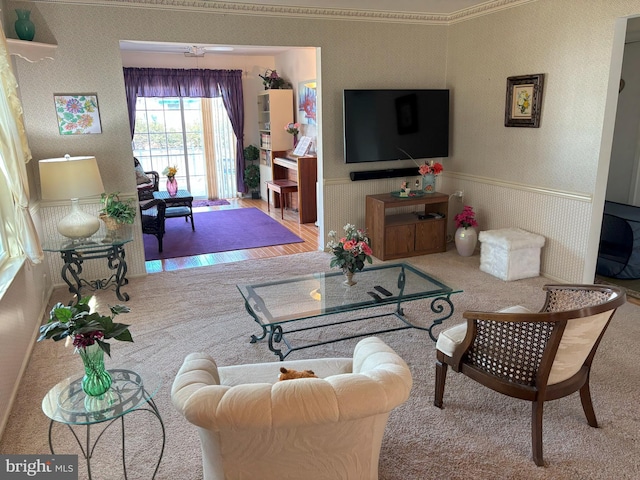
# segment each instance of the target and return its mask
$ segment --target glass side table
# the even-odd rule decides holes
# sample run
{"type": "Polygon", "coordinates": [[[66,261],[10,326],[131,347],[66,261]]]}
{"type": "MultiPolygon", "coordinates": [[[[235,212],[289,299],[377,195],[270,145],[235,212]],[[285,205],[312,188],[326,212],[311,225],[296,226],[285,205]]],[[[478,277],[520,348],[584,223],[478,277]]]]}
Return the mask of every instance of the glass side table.
{"type": "Polygon", "coordinates": [[[133,231],[131,225],[123,225],[120,229],[113,231],[107,231],[102,228],[93,236],[85,240],[73,241],[58,234],[46,239],[43,245],[43,251],[59,252],[64,262],[61,272],[62,278],[69,287],[69,291],[79,299],[81,287],[86,286],[93,290],[113,288],[118,299],[122,301],[129,301],[129,294],[121,292],[121,287],[129,283],[126,277],[127,269],[124,246],[133,240],[133,231]],[[108,278],[89,281],[81,278],[84,260],[107,259],[109,269],[115,272],[108,278]]]}
{"type": "Polygon", "coordinates": [[[75,438],[86,461],[88,477],[91,480],[91,460],[95,448],[105,430],[119,419],[121,420],[122,458],[124,478],[128,479],[125,458],[125,415],[135,411],[147,411],[153,414],[159,422],[162,430],[162,447],[152,478],[155,478],[163,456],[166,438],[164,423],[153,399],[162,384],[161,378],[156,373],[147,373],[141,374],[128,369],[109,369],[113,382],[109,390],[100,397],[89,397],[83,391],[81,385],[82,377],[70,377],[60,382],[47,393],[42,402],[42,411],[51,419],[48,437],[51,453],[55,454],[53,445],[52,432],[55,423],[66,424],[75,438]],[[92,443],[91,436],[91,425],[109,422],[92,443]],[[86,435],[84,445],[72,426],[86,426],[86,435]]]}

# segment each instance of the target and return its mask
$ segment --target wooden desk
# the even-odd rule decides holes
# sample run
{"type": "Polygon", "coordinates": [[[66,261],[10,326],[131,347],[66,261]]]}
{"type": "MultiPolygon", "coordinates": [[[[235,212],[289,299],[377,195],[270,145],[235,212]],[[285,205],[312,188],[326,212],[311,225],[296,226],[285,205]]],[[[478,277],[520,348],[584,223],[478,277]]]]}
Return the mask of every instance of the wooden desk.
{"type": "MultiPolygon", "coordinates": [[[[298,186],[297,196],[293,195],[291,208],[297,208],[299,213],[299,223],[314,223],[317,219],[316,183],[317,181],[317,157],[297,157],[292,155],[290,151],[279,151],[274,153],[275,157],[272,163],[272,180],[290,180],[296,182],[298,186]]],[[[279,199],[274,199],[274,206],[279,208],[279,199]]]]}

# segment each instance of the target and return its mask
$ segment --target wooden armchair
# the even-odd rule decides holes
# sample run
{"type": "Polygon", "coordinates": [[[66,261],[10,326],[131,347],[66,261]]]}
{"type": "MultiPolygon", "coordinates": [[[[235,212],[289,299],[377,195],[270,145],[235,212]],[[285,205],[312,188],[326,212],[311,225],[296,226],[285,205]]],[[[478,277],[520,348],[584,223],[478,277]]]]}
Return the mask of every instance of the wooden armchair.
{"type": "Polygon", "coordinates": [[[140,207],[142,230],[143,234],[150,234],[156,236],[158,240],[158,251],[162,254],[163,248],[163,238],[165,231],[165,222],[166,204],[164,200],[159,199],[155,199],[147,202],[140,203],[140,207]]]}
{"type": "Polygon", "coordinates": [[[495,313],[467,311],[463,316],[468,321],[441,332],[436,345],[437,351],[434,405],[442,409],[446,375],[448,366],[489,388],[506,395],[532,402],[532,443],[533,459],[537,466],[543,466],[542,427],[544,402],[564,397],[578,391],[588,424],[593,427],[598,426],[591,399],[589,384],[590,367],[601,339],[616,309],[626,301],[625,294],[618,288],[599,285],[548,285],[543,288],[547,291],[546,302],[539,313],[532,312],[521,306],[512,307],[495,313]]]}

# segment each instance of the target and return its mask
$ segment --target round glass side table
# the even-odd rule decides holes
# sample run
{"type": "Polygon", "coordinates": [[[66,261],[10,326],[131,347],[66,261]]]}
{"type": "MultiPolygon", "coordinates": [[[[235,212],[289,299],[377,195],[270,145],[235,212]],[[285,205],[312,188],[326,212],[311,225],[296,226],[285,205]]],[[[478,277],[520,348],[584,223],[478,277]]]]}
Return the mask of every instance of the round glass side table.
{"type": "Polygon", "coordinates": [[[163,455],[166,438],[165,429],[161,416],[153,399],[162,384],[162,379],[155,373],[140,374],[130,369],[109,369],[113,380],[110,389],[99,397],[92,397],[85,394],[81,386],[82,377],[70,377],[60,382],[49,391],[42,401],[42,411],[51,419],[48,437],[51,453],[55,454],[53,446],[52,433],[54,423],[67,424],[79,446],[87,465],[88,478],[91,480],[91,467],[90,462],[95,448],[105,430],[119,419],[121,420],[122,458],[124,478],[128,479],[125,458],[125,415],[134,411],[148,411],[156,417],[162,429],[162,446],[152,479],[156,475],[163,455]],[[92,442],[91,436],[91,425],[110,422],[92,442]],[[77,425],[86,425],[86,438],[84,444],[73,429],[77,425]]]}

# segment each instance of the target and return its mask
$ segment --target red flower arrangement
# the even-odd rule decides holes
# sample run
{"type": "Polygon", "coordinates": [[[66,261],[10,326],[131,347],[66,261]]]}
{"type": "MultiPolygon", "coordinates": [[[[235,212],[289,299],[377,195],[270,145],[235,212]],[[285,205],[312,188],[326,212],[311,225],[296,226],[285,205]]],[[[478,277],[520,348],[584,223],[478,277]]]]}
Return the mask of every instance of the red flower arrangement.
{"type": "Polygon", "coordinates": [[[454,218],[457,228],[465,227],[464,228],[479,226],[475,218],[475,213],[472,206],[465,205],[461,213],[457,214],[454,218]]]}

